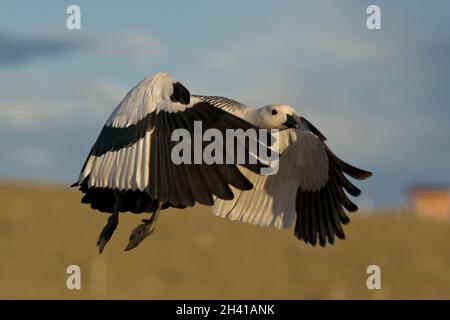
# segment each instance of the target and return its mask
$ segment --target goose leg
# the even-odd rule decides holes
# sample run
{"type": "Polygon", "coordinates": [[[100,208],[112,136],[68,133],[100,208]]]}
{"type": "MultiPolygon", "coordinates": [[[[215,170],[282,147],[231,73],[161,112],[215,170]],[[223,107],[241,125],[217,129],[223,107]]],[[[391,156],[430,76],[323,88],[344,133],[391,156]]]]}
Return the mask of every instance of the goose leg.
{"type": "Polygon", "coordinates": [[[126,251],[133,249],[139,245],[145,238],[153,233],[155,229],[157,219],[159,214],[160,208],[159,204],[156,212],[153,213],[150,219],[143,219],[142,221],[143,223],[137,226],[132,232],[130,236],[129,242],[125,250],[126,251]]]}
{"type": "Polygon", "coordinates": [[[119,193],[114,193],[115,198],[115,202],[113,212],[109,218],[107,223],[104,227],[100,234],[97,243],[97,245],[100,255],[108,242],[112,236],[118,224],[119,220],[119,212],[121,200],[121,197],[119,193]]]}

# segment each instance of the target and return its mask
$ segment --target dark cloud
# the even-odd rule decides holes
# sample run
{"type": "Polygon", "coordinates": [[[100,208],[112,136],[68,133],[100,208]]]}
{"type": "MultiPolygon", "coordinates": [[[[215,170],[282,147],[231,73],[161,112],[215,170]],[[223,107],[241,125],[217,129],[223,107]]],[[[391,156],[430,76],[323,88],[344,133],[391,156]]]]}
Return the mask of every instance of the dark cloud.
{"type": "Polygon", "coordinates": [[[76,50],[88,47],[90,43],[89,42],[78,38],[74,39],[68,37],[66,38],[50,36],[38,36],[34,37],[18,35],[8,34],[0,32],[0,66],[10,65],[25,62],[44,57],[50,57],[58,55],[70,53],[76,50]]]}

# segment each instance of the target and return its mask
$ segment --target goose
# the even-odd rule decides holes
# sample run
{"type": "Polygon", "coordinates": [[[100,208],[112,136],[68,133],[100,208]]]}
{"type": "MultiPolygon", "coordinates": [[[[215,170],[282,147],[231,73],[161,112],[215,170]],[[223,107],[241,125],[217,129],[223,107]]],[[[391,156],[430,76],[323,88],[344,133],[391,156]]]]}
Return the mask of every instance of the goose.
{"type": "MultiPolygon", "coordinates": [[[[362,192],[348,180],[346,175],[361,180],[371,177],[371,172],[354,167],[337,157],[327,146],[325,136],[291,106],[284,104],[274,104],[255,109],[225,97],[192,95],[186,87],[165,72],[159,72],[139,82],[118,105],[106,122],[89,154],[77,180],[72,186],[78,188],[84,194],[81,201],[96,210],[110,214],[107,223],[101,231],[97,243],[99,254],[103,251],[119,223],[119,213],[130,212],[138,214],[151,213],[150,219],[145,219],[132,231],[126,251],[137,247],[143,240],[154,232],[159,212],[170,207],[179,208],[191,207],[198,203],[212,207],[212,212],[217,216],[261,226],[273,226],[279,229],[288,228],[295,222],[294,233],[297,238],[312,245],[334,244],[334,237],[344,239],[345,235],[342,226],[350,221],[343,208],[351,212],[359,209],[346,195],[358,196],[362,192]],[[260,174],[268,166],[245,146],[246,158],[254,160],[243,163],[237,162],[234,154],[232,163],[194,164],[190,163],[176,164],[171,160],[171,151],[175,144],[172,137],[173,131],[181,129],[193,134],[195,122],[201,122],[204,130],[213,129],[223,133],[229,130],[254,130],[265,129],[276,130],[275,138],[279,155],[275,174],[260,174]]],[[[254,138],[259,147],[270,149],[270,143],[264,143],[260,136],[254,138]]]]}

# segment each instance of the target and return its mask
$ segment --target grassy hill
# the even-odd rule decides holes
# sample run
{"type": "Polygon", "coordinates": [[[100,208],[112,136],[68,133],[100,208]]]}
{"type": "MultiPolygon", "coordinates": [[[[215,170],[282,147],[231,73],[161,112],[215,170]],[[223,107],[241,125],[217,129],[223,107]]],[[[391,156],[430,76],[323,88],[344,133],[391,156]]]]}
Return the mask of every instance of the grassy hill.
{"type": "Polygon", "coordinates": [[[351,224],[346,227],[347,239],[327,248],[305,246],[294,237],[291,230],[280,231],[243,224],[214,217],[206,207],[196,207],[186,211],[170,210],[161,213],[155,234],[148,238],[136,250],[124,252],[130,232],[144,216],[128,214],[121,215],[119,227],[102,255],[98,255],[95,243],[107,217],[80,203],[81,194],[66,187],[39,185],[25,185],[2,183],[0,189],[0,298],[51,299],[157,299],[236,298],[261,299],[418,298],[450,299],[450,225],[420,220],[407,216],[353,214],[351,224]],[[66,267],[73,264],[80,265],[82,274],[82,290],[71,290],[66,289],[66,267]],[[372,264],[380,265],[382,272],[382,289],[370,291],[366,286],[366,267],[372,264]]]}

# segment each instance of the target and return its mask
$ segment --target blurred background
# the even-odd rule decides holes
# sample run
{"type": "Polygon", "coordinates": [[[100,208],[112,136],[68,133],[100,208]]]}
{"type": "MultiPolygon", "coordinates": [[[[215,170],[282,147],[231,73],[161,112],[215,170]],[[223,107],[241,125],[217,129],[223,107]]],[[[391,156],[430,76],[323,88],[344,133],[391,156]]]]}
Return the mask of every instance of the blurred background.
{"type": "Polygon", "coordinates": [[[257,1],[187,2],[139,1],[114,5],[109,2],[67,1],[2,1],[0,5],[0,255],[0,298],[122,298],[284,298],[288,299],[403,298],[450,299],[450,169],[450,89],[450,29],[448,1],[312,1],[257,1]],[[274,103],[289,103],[327,136],[329,145],[339,156],[355,165],[374,172],[374,177],[359,184],[364,195],[356,200],[362,211],[351,215],[352,222],[346,229],[347,239],[327,248],[312,248],[297,241],[290,230],[280,231],[239,224],[213,217],[204,206],[184,211],[170,210],[161,217],[156,233],[133,252],[122,252],[132,229],[143,217],[125,214],[111,242],[100,257],[94,245],[107,217],[80,204],[81,195],[68,187],[77,177],[87,155],[106,119],[130,88],[145,77],[159,71],[167,71],[195,94],[222,95],[256,107],[274,103]],[[66,288],[66,267],[72,264],[80,265],[82,272],[82,289],[71,291],[66,288]],[[368,290],[366,269],[370,264],[380,265],[382,273],[382,290],[368,290]],[[67,8],[71,3],[81,7],[81,30],[70,30],[66,28],[67,8]],[[366,9],[372,3],[381,7],[381,30],[368,30],[366,9]]]}

